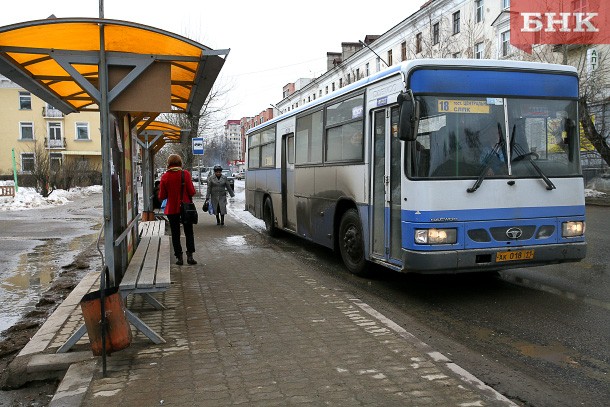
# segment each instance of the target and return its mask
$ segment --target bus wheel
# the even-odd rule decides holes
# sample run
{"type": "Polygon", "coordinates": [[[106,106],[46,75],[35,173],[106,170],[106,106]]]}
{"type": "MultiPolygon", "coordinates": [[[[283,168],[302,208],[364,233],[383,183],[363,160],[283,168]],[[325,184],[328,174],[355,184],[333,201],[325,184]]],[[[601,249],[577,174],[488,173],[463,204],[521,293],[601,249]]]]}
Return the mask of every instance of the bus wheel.
{"type": "Polygon", "coordinates": [[[339,230],[339,247],[342,259],[345,265],[350,272],[356,275],[364,276],[367,271],[367,262],[364,255],[364,245],[361,221],[356,209],[349,209],[342,217],[339,230]]]}
{"type": "Polygon", "coordinates": [[[263,218],[265,225],[265,229],[268,236],[275,237],[277,234],[277,229],[274,224],[274,216],[272,204],[270,198],[266,198],[263,205],[263,218]]]}

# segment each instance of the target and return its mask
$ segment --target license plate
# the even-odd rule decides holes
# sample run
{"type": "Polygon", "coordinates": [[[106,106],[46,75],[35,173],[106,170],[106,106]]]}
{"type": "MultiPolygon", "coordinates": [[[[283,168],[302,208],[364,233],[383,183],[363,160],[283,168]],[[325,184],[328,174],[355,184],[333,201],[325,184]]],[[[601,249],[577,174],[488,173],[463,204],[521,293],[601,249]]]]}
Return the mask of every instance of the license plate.
{"type": "Polygon", "coordinates": [[[534,258],[534,250],[519,250],[515,251],[496,252],[496,262],[516,261],[521,260],[529,260],[534,258]]]}

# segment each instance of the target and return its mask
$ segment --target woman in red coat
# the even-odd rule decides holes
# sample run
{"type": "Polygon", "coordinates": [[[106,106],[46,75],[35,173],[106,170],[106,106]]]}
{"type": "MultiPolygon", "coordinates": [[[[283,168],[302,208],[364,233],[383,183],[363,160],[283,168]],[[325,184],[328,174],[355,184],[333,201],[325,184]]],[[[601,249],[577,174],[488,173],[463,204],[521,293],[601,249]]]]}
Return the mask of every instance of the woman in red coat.
{"type": "MultiPolygon", "coordinates": [[[[164,212],[169,221],[170,225],[174,253],[177,259],[176,264],[183,265],[183,253],[180,238],[180,202],[192,202],[192,196],[194,196],[196,191],[192,182],[191,174],[187,171],[182,169],[182,160],[180,156],[176,154],[172,154],[168,157],[167,164],[167,170],[162,176],[160,181],[158,197],[161,201],[167,198],[167,202],[164,212]],[[184,188],[182,185],[182,174],[184,174],[184,188]]],[[[193,265],[198,263],[192,258],[195,251],[193,228],[193,224],[183,223],[186,245],[187,263],[193,265]]]]}

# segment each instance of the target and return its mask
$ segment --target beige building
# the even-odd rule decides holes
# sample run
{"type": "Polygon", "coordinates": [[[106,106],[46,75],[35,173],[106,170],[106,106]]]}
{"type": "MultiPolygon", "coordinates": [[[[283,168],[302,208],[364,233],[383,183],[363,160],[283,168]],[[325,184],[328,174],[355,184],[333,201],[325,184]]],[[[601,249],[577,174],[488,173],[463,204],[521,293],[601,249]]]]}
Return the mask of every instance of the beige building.
{"type": "Polygon", "coordinates": [[[18,175],[32,173],[36,158],[36,146],[42,151],[47,152],[52,168],[57,168],[64,163],[73,163],[78,171],[89,174],[101,172],[101,150],[100,121],[98,112],[64,114],[22,88],[15,83],[0,75],[0,145],[0,176],[13,175],[13,150],[18,175]]]}

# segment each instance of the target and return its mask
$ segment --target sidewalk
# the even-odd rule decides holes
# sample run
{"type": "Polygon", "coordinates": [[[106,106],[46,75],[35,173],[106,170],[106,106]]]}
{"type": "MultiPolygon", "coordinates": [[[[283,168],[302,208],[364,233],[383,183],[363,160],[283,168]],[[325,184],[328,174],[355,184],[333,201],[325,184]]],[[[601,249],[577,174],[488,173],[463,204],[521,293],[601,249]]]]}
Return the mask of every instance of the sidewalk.
{"type": "MultiPolygon", "coordinates": [[[[228,215],[224,227],[216,226],[214,218],[203,214],[195,228],[198,264],[194,266],[172,266],[172,288],[158,298],[168,309],[157,311],[137,297],[127,305],[168,342],[157,346],[137,331],[130,347],[107,358],[107,378],[102,377],[101,358],[92,358],[86,335],[67,355],[52,354],[80,324],[80,309],[70,296],[20,354],[23,367],[30,374],[37,370],[70,366],[50,406],[101,406],[116,405],[139,406],[283,406],[288,405],[311,406],[327,405],[340,406],[505,406],[513,404],[439,353],[367,305],[311,270],[303,263],[275,246],[269,238],[228,215]]],[[[93,275],[75,290],[97,289],[93,275]]],[[[72,297],[80,300],[82,292],[72,297]]]]}

